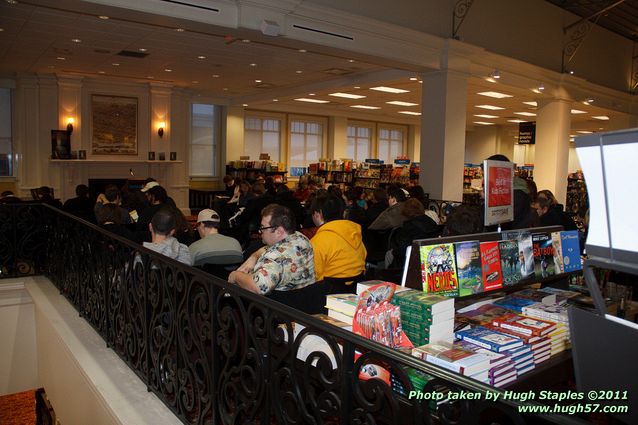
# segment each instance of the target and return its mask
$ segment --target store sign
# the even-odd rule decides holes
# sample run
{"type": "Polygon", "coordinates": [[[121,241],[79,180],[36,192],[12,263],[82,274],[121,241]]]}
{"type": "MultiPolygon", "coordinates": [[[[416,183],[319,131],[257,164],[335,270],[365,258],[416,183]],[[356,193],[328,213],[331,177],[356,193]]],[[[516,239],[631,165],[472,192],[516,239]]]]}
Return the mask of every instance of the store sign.
{"type": "Polygon", "coordinates": [[[519,124],[519,133],[518,144],[535,144],[535,140],[536,122],[524,122],[519,124]]]}
{"type": "Polygon", "coordinates": [[[514,164],[510,162],[485,160],[484,163],[484,175],[485,223],[486,226],[508,222],[513,220],[513,188],[514,164]]]}

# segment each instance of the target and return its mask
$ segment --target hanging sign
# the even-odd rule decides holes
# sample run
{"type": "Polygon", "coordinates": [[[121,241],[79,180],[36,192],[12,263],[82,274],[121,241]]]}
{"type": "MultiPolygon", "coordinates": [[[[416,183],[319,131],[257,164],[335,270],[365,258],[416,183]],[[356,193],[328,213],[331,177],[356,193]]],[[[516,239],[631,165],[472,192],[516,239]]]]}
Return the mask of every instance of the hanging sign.
{"type": "Polygon", "coordinates": [[[535,144],[535,138],[536,122],[524,122],[519,124],[519,133],[518,144],[535,144]]]}
{"type": "Polygon", "coordinates": [[[484,160],[484,175],[485,225],[488,226],[511,221],[513,220],[513,189],[514,163],[502,161],[484,160]]]}

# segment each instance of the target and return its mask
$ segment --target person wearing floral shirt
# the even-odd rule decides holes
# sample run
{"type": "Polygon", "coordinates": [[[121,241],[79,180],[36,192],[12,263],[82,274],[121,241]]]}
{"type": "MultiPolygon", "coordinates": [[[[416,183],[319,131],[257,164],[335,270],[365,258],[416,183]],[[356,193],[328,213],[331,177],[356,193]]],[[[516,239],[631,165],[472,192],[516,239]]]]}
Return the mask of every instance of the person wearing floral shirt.
{"type": "Polygon", "coordinates": [[[294,216],[288,208],[275,204],[270,204],[261,211],[261,224],[259,230],[265,246],[251,255],[238,269],[229,275],[228,281],[256,293],[267,294],[274,290],[283,291],[301,288],[315,283],[314,256],[312,246],[307,238],[297,231],[294,216]]]}

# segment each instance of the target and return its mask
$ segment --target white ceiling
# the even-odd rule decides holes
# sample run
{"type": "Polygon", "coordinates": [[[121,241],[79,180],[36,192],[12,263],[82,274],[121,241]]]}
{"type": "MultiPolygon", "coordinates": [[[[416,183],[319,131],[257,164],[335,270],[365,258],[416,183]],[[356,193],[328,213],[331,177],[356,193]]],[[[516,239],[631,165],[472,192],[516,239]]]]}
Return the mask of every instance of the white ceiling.
{"type": "MultiPolygon", "coordinates": [[[[138,81],[162,83],[184,88],[227,104],[244,105],[248,108],[299,111],[309,106],[292,99],[300,97],[310,97],[331,101],[327,104],[315,107],[315,111],[388,121],[417,123],[420,118],[397,113],[404,110],[421,112],[421,83],[410,80],[426,70],[366,57],[356,57],[349,53],[275,37],[268,37],[256,32],[232,30],[120,9],[110,8],[73,0],[36,0],[12,4],[3,0],[0,9],[0,76],[12,76],[16,73],[44,73],[69,74],[113,79],[117,81],[138,81]],[[405,89],[408,93],[390,94],[369,89],[381,85],[405,89]],[[335,92],[345,92],[367,96],[357,100],[328,96],[335,92]],[[120,56],[121,50],[148,54],[143,58],[120,56]],[[416,103],[413,107],[394,106],[386,103],[395,100],[416,103]],[[378,107],[381,109],[361,111],[350,106],[359,104],[378,107]],[[110,19],[100,19],[101,14],[110,19]]],[[[490,83],[480,76],[470,77],[468,88],[468,127],[477,121],[508,125],[508,119],[517,118],[531,120],[535,118],[517,116],[515,112],[533,111],[533,107],[523,104],[542,96],[529,90],[506,85],[506,76],[497,83],[490,83]],[[475,94],[483,91],[497,91],[514,96],[506,99],[493,99],[475,94]],[[486,103],[503,107],[500,111],[481,110],[475,106],[486,103]],[[478,118],[475,114],[495,115],[499,118],[478,118]]],[[[572,129],[596,131],[614,128],[614,121],[621,118],[619,113],[575,102],[573,107],[588,112],[572,116],[572,129]],[[609,122],[592,119],[596,115],[610,116],[609,122]]]]}

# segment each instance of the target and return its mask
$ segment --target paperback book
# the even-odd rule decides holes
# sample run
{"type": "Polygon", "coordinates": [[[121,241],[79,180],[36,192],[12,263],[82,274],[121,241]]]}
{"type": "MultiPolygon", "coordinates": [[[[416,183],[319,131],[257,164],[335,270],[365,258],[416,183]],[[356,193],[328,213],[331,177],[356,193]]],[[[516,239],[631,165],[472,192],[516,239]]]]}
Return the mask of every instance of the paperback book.
{"type": "Polygon", "coordinates": [[[529,336],[541,337],[555,330],[556,324],[552,322],[536,318],[527,317],[511,313],[513,314],[506,314],[494,319],[492,323],[500,328],[508,329],[529,336]]]}
{"type": "Polygon", "coordinates": [[[454,246],[451,244],[445,244],[426,246],[422,246],[420,250],[423,290],[427,293],[442,295],[450,297],[456,297],[459,293],[458,283],[454,253],[454,246]]]}
{"type": "Polygon", "coordinates": [[[557,273],[554,263],[554,249],[550,233],[536,233],[532,235],[532,241],[534,253],[535,277],[539,279],[548,277],[557,273]]]}
{"type": "Polygon", "coordinates": [[[503,287],[502,274],[500,264],[500,258],[498,245],[498,241],[480,242],[481,259],[482,265],[482,272],[484,291],[490,291],[500,289],[503,287]]]}
{"type": "Polygon", "coordinates": [[[442,343],[436,344],[429,344],[415,348],[413,351],[413,355],[424,360],[463,375],[474,375],[486,371],[490,368],[490,360],[488,356],[450,344],[442,343]]]}
{"type": "Polygon", "coordinates": [[[521,230],[514,230],[502,232],[502,236],[503,240],[514,240],[518,242],[519,269],[522,279],[532,278],[534,275],[534,258],[532,240],[530,232],[521,230]]]}
{"type": "Polygon", "coordinates": [[[469,241],[467,242],[459,242],[454,244],[456,256],[457,272],[459,283],[459,297],[480,293],[483,292],[483,286],[481,268],[481,262],[480,243],[477,241],[469,241]]]}
{"type": "Polygon", "coordinates": [[[582,269],[580,254],[579,232],[575,230],[571,231],[566,231],[560,232],[562,261],[564,269],[564,272],[570,272],[580,270],[582,269]]]}
{"type": "Polygon", "coordinates": [[[503,284],[505,286],[510,286],[515,284],[522,280],[522,276],[520,272],[520,262],[518,242],[514,240],[504,240],[498,242],[503,284]]]}
{"type": "Polygon", "coordinates": [[[520,339],[504,333],[492,331],[491,330],[480,326],[469,330],[461,331],[456,333],[456,337],[462,340],[475,344],[492,351],[496,352],[500,352],[523,346],[523,341],[520,339]]]}

